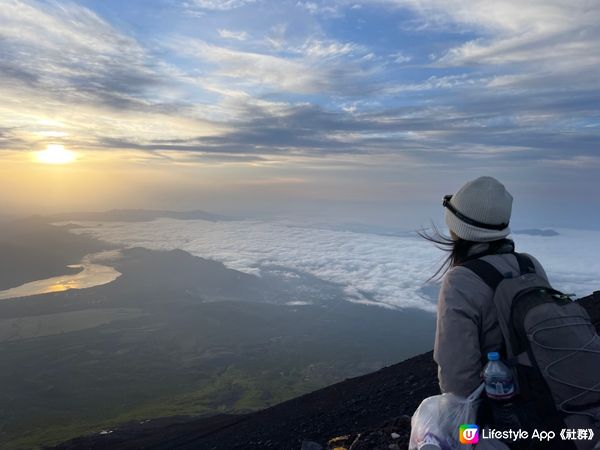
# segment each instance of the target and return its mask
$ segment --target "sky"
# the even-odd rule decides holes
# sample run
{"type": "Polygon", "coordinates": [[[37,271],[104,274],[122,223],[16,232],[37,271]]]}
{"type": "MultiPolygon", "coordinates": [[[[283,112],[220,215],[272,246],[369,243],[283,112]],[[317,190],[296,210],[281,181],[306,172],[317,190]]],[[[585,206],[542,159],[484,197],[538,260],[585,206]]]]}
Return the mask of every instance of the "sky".
{"type": "Polygon", "coordinates": [[[364,223],[408,229],[442,217],[441,198],[479,175],[493,175],[502,181],[515,198],[513,223],[524,227],[543,226],[600,228],[599,172],[600,162],[600,5],[596,0],[447,0],[291,1],[250,0],[40,1],[0,0],[0,215],[118,208],[197,209],[253,217],[316,218],[323,221],[364,223]],[[40,156],[49,147],[71,156],[57,165],[40,156]]]}

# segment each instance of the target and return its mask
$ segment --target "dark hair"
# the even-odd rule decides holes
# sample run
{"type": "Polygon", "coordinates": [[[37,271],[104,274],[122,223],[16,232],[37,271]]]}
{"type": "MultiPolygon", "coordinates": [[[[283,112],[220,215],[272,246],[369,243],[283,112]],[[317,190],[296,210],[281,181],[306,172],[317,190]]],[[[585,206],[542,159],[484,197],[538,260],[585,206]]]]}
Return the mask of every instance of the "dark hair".
{"type": "Polygon", "coordinates": [[[514,251],[514,244],[512,240],[504,238],[486,242],[487,246],[482,250],[474,254],[470,254],[471,247],[479,242],[466,240],[458,237],[454,239],[440,233],[436,226],[432,222],[432,231],[428,232],[426,229],[422,228],[416,232],[419,236],[429,241],[434,243],[436,247],[448,253],[448,255],[439,268],[426,282],[441,278],[450,268],[461,264],[470,259],[488,254],[494,254],[507,243],[512,246],[512,251],[514,251]]]}
{"type": "Polygon", "coordinates": [[[436,247],[448,253],[448,255],[445,259],[442,264],[432,276],[427,281],[427,282],[441,278],[450,268],[460,264],[468,259],[468,254],[469,250],[476,242],[463,239],[458,237],[454,239],[441,233],[432,222],[431,232],[423,228],[416,231],[419,236],[435,244],[436,247]]]}

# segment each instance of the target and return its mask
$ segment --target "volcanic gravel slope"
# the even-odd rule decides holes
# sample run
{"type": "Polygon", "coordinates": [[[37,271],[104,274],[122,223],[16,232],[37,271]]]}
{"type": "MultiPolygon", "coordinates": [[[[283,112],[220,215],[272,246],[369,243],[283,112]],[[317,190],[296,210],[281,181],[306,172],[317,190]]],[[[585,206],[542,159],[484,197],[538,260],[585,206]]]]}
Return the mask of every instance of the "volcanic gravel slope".
{"type": "MultiPolygon", "coordinates": [[[[355,450],[389,450],[406,449],[410,432],[410,416],[424,398],[439,393],[435,364],[432,359],[432,351],[366,375],[350,379],[254,413],[243,415],[223,415],[206,418],[179,418],[148,421],[144,424],[126,425],[108,434],[98,434],[77,438],[60,445],[55,449],[187,449],[226,450],[245,449],[309,450],[343,448],[355,450]]],[[[595,320],[596,329],[600,329],[600,290],[580,300],[595,320]]]]}
{"type": "MultiPolygon", "coordinates": [[[[208,418],[190,419],[183,423],[167,423],[156,421],[122,427],[109,434],[96,434],[74,439],[55,448],[60,449],[219,449],[227,450],[240,449],[255,449],[300,450],[303,440],[325,443],[331,438],[351,431],[374,429],[393,418],[411,414],[423,398],[438,393],[436,369],[430,352],[363,376],[346,380],[328,387],[279,404],[261,411],[245,415],[225,415],[208,418]]],[[[403,423],[404,432],[408,432],[408,423],[403,423]]]]}

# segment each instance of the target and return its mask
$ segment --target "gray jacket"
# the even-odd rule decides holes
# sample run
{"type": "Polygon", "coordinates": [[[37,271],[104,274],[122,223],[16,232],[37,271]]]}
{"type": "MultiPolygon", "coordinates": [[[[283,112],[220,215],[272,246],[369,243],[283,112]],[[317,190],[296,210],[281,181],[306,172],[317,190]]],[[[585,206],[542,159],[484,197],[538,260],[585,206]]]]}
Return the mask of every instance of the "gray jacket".
{"type": "MultiPolygon", "coordinates": [[[[481,384],[481,372],[486,361],[488,352],[501,350],[503,341],[492,299],[493,293],[489,286],[470,270],[460,266],[454,266],[444,276],[439,296],[436,335],[434,350],[434,359],[438,365],[438,375],[441,391],[467,396],[481,384]]],[[[510,272],[514,276],[519,275],[519,267],[515,256],[511,252],[482,256],[482,259],[490,263],[502,273],[510,272]]],[[[534,263],[537,273],[547,279],[544,269],[536,259],[529,255],[534,263]]]]}

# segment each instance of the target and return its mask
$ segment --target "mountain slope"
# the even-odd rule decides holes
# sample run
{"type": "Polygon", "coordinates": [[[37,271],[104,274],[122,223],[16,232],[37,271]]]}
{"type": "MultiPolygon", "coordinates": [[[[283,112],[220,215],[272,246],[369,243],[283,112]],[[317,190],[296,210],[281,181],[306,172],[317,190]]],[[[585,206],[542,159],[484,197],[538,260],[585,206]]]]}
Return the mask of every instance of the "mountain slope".
{"type": "MultiPolygon", "coordinates": [[[[251,450],[255,449],[300,450],[305,440],[305,448],[318,449],[318,445],[311,448],[306,441],[312,441],[324,445],[335,438],[329,447],[354,443],[352,450],[398,449],[406,447],[410,430],[410,416],[424,398],[439,393],[435,364],[432,358],[432,351],[366,375],[350,379],[279,404],[270,408],[246,415],[223,415],[206,418],[183,418],[126,425],[110,433],[81,437],[60,445],[54,449],[200,449],[231,450],[238,449],[251,450]]],[[[600,330],[600,290],[580,300],[594,319],[596,328],[600,330]]]]}
{"type": "Polygon", "coordinates": [[[58,449],[135,449],[139,448],[162,449],[299,449],[303,440],[322,442],[333,436],[352,430],[374,428],[392,417],[411,414],[423,398],[438,393],[436,368],[430,352],[412,358],[370,374],[350,379],[258,412],[246,415],[226,415],[177,423],[123,427],[110,434],[82,437],[56,447],[58,449]]]}

